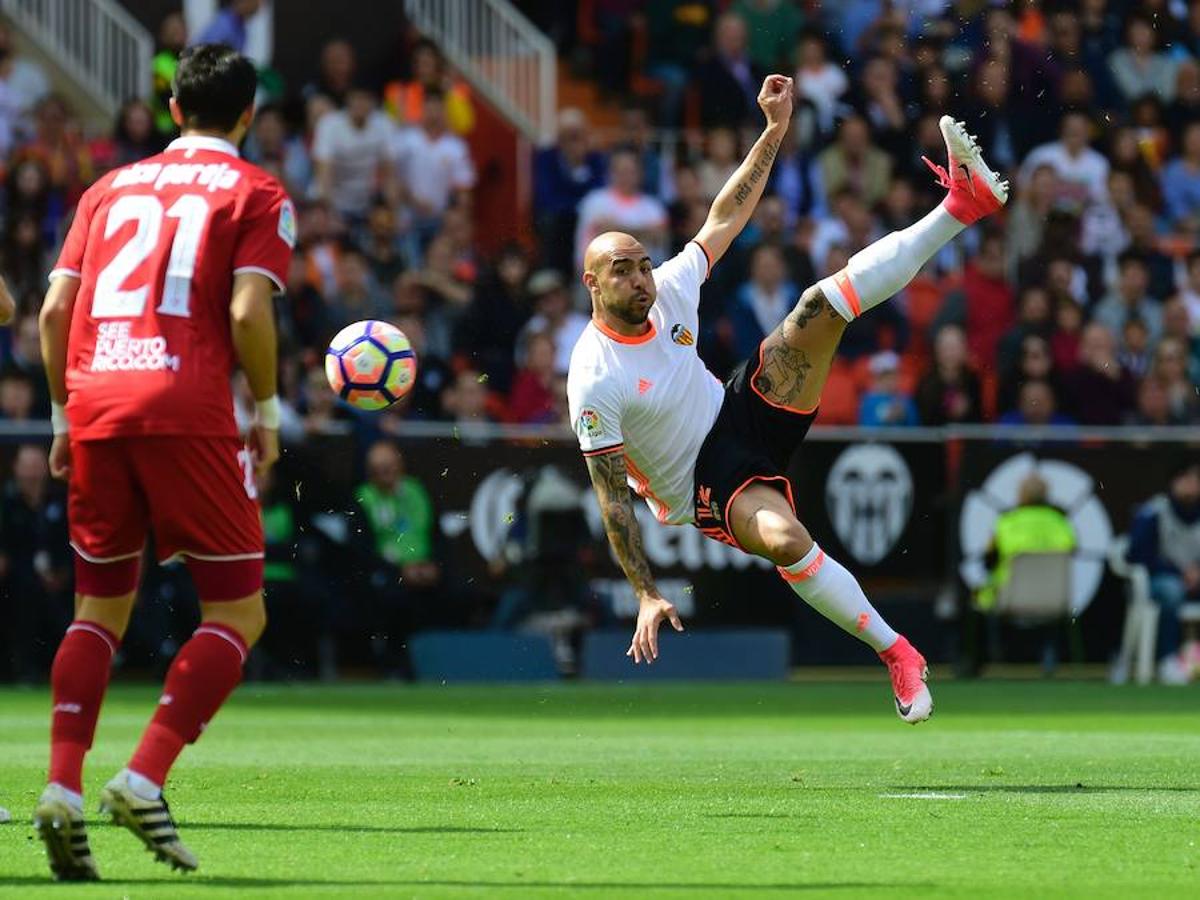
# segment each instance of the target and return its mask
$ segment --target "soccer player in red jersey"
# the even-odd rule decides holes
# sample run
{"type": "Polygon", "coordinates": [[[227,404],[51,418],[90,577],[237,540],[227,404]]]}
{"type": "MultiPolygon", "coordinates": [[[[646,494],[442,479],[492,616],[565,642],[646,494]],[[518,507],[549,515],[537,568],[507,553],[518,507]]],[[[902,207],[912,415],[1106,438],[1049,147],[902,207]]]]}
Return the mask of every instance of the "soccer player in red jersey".
{"type": "Polygon", "coordinates": [[[241,679],[243,662],[266,624],[262,592],[264,543],[253,477],[278,458],[277,349],[271,296],[284,287],[296,231],[294,207],[276,179],[239,158],[237,146],[252,121],[257,76],[250,61],[222,45],[197,45],[184,53],[178,67],[169,108],[183,135],[160,154],[105,175],[83,195],[55,268],[40,317],[42,349],[53,401],[52,474],[69,482],[68,515],[76,568],[75,618],[56,653],[51,676],[53,699],[49,782],[33,816],[57,879],[97,879],[82,816],[82,764],[93,737],[111,666],[133,607],[146,534],[152,529],[160,560],[184,559],[201,600],[201,625],[181,648],[169,669],[159,704],[130,761],[102,790],[102,807],[173,868],[196,869],[196,857],[181,843],[161,789],[183,746],[196,740],[241,679]],[[256,422],[244,444],[235,423],[229,378],[240,364],[258,401],[256,422]]]}

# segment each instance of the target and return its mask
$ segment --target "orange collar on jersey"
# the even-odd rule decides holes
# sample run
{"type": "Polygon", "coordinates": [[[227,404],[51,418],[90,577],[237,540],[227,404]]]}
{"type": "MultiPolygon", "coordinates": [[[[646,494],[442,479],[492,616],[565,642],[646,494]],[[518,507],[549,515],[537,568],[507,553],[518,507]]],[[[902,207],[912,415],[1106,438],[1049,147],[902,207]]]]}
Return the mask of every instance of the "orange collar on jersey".
{"type": "Polygon", "coordinates": [[[647,320],[649,327],[643,334],[632,336],[621,334],[610,327],[597,316],[593,316],[592,322],[601,333],[615,342],[631,345],[639,345],[651,340],[656,334],[656,329],[652,320],[647,320]]]}
{"type": "Polygon", "coordinates": [[[230,142],[218,137],[203,135],[187,135],[175,139],[167,146],[166,151],[193,151],[200,150],[224,153],[236,157],[240,156],[238,149],[230,142]]]}

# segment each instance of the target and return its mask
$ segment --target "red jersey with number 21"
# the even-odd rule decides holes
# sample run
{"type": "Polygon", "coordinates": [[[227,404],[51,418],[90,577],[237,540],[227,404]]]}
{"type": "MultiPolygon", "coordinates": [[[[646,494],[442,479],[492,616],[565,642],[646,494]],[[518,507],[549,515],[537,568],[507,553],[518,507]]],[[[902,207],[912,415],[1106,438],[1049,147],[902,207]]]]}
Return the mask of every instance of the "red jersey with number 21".
{"type": "Polygon", "coordinates": [[[295,209],[276,178],[239,158],[235,147],[219,138],[190,136],[174,140],[163,153],[109,173],[85,192],[51,278],[67,276],[81,279],[70,323],[66,375],[68,398],[66,410],[73,438],[82,440],[145,435],[237,436],[230,382],[236,362],[229,317],[233,280],[237,273],[258,272],[284,288],[296,232],[295,209]]]}

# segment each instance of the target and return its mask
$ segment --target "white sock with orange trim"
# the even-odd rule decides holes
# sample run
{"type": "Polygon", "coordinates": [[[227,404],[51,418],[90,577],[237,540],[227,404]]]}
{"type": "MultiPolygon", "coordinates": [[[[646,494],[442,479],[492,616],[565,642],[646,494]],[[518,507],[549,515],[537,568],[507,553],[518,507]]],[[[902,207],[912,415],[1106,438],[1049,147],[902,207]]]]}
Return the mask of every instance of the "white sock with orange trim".
{"type": "Polygon", "coordinates": [[[854,576],[835,560],[827,556],[815,542],[812,548],[801,560],[787,567],[777,567],[781,575],[802,599],[817,611],[844,630],[868,644],[878,653],[892,646],[899,636],[869,602],[854,576]]]}
{"type": "Polygon", "coordinates": [[[842,317],[849,321],[893,296],[906,286],[929,259],[966,227],[940,205],[918,222],[900,231],[892,232],[852,256],[846,267],[834,275],[821,280],[818,284],[827,300],[842,317]]]}

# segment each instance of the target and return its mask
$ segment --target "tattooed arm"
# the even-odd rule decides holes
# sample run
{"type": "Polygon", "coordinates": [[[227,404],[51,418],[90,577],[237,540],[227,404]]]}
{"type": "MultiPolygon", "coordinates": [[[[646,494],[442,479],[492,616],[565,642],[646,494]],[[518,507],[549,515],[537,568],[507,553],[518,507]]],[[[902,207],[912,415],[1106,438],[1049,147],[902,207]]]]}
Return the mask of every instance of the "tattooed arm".
{"type": "Polygon", "coordinates": [[[792,79],[779,75],[770,75],[764,82],[757,100],[767,119],[766,127],[742,163],[729,179],[715,199],[708,216],[696,239],[708,253],[710,266],[721,258],[748,222],[762,194],[792,114],[793,87],[792,79]]]}
{"type": "Polygon", "coordinates": [[[587,466],[598,500],[606,532],[615,555],[639,599],[640,608],[634,636],[627,654],[637,663],[644,659],[650,664],[658,655],[657,633],[662,619],[668,619],[677,631],[684,630],[675,607],[659,595],[643,547],[640,527],[636,518],[634,505],[626,480],[627,469],[623,453],[613,452],[586,457],[587,466]]]}

